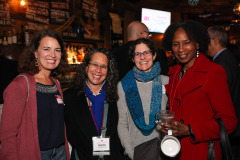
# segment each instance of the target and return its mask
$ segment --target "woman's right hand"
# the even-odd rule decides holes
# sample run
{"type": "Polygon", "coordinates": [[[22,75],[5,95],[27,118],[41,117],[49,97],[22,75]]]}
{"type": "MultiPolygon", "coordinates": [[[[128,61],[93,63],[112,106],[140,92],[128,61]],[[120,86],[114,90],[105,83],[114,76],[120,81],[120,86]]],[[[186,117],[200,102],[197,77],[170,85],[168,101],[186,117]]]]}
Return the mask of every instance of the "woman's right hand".
{"type": "Polygon", "coordinates": [[[174,121],[173,124],[174,125],[170,125],[165,123],[161,123],[161,127],[160,129],[163,133],[168,134],[168,130],[171,129],[172,131],[172,135],[178,137],[183,137],[188,136],[190,135],[189,128],[187,125],[182,123],[178,121],[174,121]]]}

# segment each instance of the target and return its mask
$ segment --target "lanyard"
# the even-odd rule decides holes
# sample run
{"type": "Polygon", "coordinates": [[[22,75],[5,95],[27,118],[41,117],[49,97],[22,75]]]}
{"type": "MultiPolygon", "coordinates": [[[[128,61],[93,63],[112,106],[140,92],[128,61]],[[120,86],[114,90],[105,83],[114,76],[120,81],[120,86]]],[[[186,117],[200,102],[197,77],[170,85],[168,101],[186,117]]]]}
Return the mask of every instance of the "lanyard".
{"type": "Polygon", "coordinates": [[[177,83],[174,93],[172,93],[173,89],[173,87],[175,80],[176,76],[178,72],[181,68],[180,66],[179,68],[176,72],[173,79],[171,88],[170,97],[170,110],[172,110],[174,98],[176,93],[176,91],[182,79],[181,77],[181,80],[177,83]]]}
{"type": "MultiPolygon", "coordinates": [[[[106,125],[107,121],[108,110],[109,104],[106,102],[104,102],[104,106],[103,121],[101,131],[101,137],[104,138],[105,138],[107,129],[106,125]]],[[[87,99],[89,103],[89,105],[93,119],[96,127],[99,132],[99,130],[96,123],[96,122],[91,109],[90,101],[87,97],[87,99]]],[[[78,149],[74,148],[75,155],[75,159],[78,160],[79,160],[79,158],[77,154],[77,150],[78,149]]],[[[100,154],[99,159],[103,159],[103,155],[101,155],[100,154]]]]}
{"type": "Polygon", "coordinates": [[[101,134],[101,138],[102,136],[104,139],[106,132],[107,128],[106,126],[107,120],[108,110],[109,104],[106,102],[104,102],[104,110],[103,117],[102,126],[100,130],[98,127],[92,111],[91,106],[90,100],[87,98],[91,112],[94,122],[95,126],[98,131],[98,133],[101,132],[100,136],[101,134]]]}

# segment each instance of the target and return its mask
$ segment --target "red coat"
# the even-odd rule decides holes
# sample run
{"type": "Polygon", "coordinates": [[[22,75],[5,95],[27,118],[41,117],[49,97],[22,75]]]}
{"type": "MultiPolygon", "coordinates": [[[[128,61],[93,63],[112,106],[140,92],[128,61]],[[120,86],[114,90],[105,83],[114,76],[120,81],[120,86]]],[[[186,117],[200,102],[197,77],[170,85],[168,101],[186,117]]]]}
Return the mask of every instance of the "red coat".
{"type": "MultiPolygon", "coordinates": [[[[41,156],[40,151],[38,135],[37,114],[36,82],[33,75],[25,74],[28,78],[29,84],[29,97],[28,92],[27,81],[23,76],[17,77],[11,82],[4,92],[4,103],[3,108],[1,125],[0,132],[0,139],[2,143],[0,153],[0,160],[41,160],[41,156]],[[26,103],[27,96],[29,101],[26,103]]],[[[67,156],[67,160],[69,160],[69,154],[68,143],[65,132],[65,145],[67,156]]],[[[62,97],[62,92],[59,84],[53,77],[52,79],[57,87],[59,92],[62,97]]]]}
{"type": "MultiPolygon", "coordinates": [[[[190,125],[196,138],[194,142],[189,136],[181,139],[181,147],[180,160],[207,160],[208,148],[208,140],[219,139],[219,128],[217,123],[214,119],[220,118],[223,120],[227,130],[230,134],[236,127],[237,121],[233,105],[231,99],[227,83],[227,78],[226,73],[223,68],[219,65],[214,63],[207,59],[204,55],[200,54],[198,58],[195,61],[193,66],[187,70],[183,77],[179,83],[179,75],[181,68],[179,64],[173,67],[169,72],[169,84],[166,86],[169,97],[170,108],[175,112],[175,120],[179,121],[183,120],[185,124],[190,124],[190,125]]],[[[215,152],[217,160],[221,159],[220,145],[219,141],[215,141],[215,152]]]]}

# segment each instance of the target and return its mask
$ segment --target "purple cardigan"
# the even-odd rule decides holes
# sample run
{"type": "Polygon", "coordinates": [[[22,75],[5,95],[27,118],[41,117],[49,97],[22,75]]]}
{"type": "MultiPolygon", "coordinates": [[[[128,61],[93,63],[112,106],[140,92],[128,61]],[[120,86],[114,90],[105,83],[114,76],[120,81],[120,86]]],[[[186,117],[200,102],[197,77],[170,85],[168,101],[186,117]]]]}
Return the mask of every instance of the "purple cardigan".
{"type": "MultiPolygon", "coordinates": [[[[4,92],[4,105],[2,114],[2,118],[0,132],[1,149],[0,152],[0,159],[7,160],[41,160],[41,156],[40,151],[38,135],[37,114],[36,84],[34,76],[24,73],[20,75],[24,75],[28,77],[29,85],[29,98],[28,95],[28,86],[25,77],[21,76],[16,77],[9,85],[4,92]],[[26,101],[28,97],[28,103],[26,101]]],[[[67,155],[67,159],[69,160],[69,154],[68,143],[65,131],[65,146],[67,155]]],[[[60,85],[56,79],[52,78],[56,85],[62,97],[63,97],[60,85]]]]}

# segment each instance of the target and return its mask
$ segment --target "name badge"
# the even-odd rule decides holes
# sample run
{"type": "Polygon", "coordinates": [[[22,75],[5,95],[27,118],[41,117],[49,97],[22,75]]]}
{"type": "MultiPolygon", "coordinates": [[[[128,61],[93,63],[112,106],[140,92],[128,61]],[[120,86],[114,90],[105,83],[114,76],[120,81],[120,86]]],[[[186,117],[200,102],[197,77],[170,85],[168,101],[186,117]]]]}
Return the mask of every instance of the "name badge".
{"type": "Polygon", "coordinates": [[[110,150],[110,138],[94,137],[92,137],[93,145],[93,152],[109,152],[110,150]]]}
{"type": "Polygon", "coordinates": [[[59,95],[55,95],[56,99],[58,104],[64,104],[63,101],[62,97],[59,95]]]}

